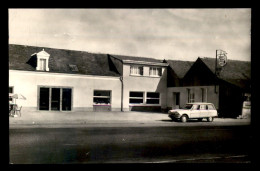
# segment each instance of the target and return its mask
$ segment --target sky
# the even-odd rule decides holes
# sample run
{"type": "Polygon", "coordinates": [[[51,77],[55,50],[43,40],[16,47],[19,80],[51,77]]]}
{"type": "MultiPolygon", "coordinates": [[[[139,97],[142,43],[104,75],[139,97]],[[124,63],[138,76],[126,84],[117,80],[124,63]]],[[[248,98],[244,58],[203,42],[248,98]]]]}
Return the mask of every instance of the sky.
{"type": "Polygon", "coordinates": [[[159,59],[184,60],[194,61],[199,57],[216,57],[216,50],[220,49],[227,52],[227,58],[235,60],[251,61],[251,9],[247,8],[236,9],[174,9],[170,8],[168,9],[9,9],[9,44],[16,44],[64,49],[85,51],[95,53],[113,54],[143,57],[149,57],[159,59]]]}

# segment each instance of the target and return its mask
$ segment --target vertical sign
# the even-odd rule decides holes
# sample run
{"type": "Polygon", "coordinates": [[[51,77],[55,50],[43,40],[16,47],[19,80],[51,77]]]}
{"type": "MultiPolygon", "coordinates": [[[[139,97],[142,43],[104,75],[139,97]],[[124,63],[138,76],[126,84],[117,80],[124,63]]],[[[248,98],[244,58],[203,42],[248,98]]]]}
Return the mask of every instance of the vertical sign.
{"type": "Polygon", "coordinates": [[[227,63],[227,58],[226,54],[228,53],[224,52],[226,51],[220,50],[220,53],[218,55],[218,61],[220,62],[218,62],[221,67],[225,66],[227,63]]]}
{"type": "Polygon", "coordinates": [[[216,50],[216,54],[215,69],[215,75],[217,79],[216,78],[215,89],[215,93],[217,93],[218,76],[220,75],[221,70],[227,63],[227,55],[226,55],[227,53],[225,51],[221,50],[216,50]],[[219,66],[220,66],[222,67],[218,68],[217,64],[218,62],[219,66]]]}

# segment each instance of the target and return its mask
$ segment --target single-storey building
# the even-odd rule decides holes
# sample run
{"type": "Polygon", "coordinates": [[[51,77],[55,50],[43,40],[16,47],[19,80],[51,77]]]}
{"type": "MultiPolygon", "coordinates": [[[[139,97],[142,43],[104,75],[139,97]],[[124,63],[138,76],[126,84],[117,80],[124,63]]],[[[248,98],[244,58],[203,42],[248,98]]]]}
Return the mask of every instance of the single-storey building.
{"type": "Polygon", "coordinates": [[[38,47],[18,45],[9,45],[9,91],[13,93],[21,93],[28,99],[20,102],[23,106],[23,110],[37,110],[70,111],[87,111],[104,110],[121,111],[121,88],[120,75],[109,59],[108,55],[104,54],[94,54],[86,52],[38,47]]]}
{"type": "Polygon", "coordinates": [[[251,64],[250,62],[234,60],[228,60],[227,64],[222,67],[218,66],[218,61],[217,64],[217,73],[215,73],[216,63],[216,59],[207,57],[203,58],[199,57],[193,64],[189,63],[181,62],[177,65],[174,66],[175,61],[167,61],[170,65],[173,71],[178,72],[179,68],[183,68],[187,71],[184,76],[182,75],[168,75],[170,76],[169,80],[176,80],[176,76],[177,77],[182,80],[177,83],[168,84],[168,93],[169,99],[174,99],[171,101],[169,100],[170,104],[173,108],[179,107],[183,107],[186,103],[191,102],[209,102],[213,103],[218,110],[220,117],[236,117],[242,114],[243,103],[247,97],[252,93],[250,92],[251,86],[251,64]]]}
{"type": "Polygon", "coordinates": [[[164,60],[169,64],[168,69],[167,88],[167,105],[168,109],[177,109],[183,107],[184,107],[185,104],[188,103],[187,98],[186,88],[189,88],[187,87],[183,87],[183,79],[185,75],[189,70],[193,64],[195,62],[191,61],[190,61],[170,60],[164,60]]]}

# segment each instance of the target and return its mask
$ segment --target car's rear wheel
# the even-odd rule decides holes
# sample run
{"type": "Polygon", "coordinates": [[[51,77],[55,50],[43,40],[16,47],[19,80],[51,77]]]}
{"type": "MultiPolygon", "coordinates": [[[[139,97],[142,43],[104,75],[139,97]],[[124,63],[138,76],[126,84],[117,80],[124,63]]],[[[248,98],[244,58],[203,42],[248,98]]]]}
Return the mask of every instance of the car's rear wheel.
{"type": "Polygon", "coordinates": [[[184,114],[181,118],[181,122],[187,122],[188,121],[188,117],[185,115],[184,114]]]}
{"type": "Polygon", "coordinates": [[[212,117],[208,117],[207,120],[209,122],[213,122],[214,118],[212,117]]]}

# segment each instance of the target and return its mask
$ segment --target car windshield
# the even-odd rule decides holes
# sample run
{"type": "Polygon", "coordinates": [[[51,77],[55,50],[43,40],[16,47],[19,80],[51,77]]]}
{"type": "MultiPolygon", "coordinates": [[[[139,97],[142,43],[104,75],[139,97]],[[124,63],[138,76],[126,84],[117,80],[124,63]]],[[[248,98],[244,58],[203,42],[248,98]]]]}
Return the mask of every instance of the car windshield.
{"type": "Polygon", "coordinates": [[[191,109],[192,108],[192,104],[188,104],[183,108],[186,109],[191,109]]]}

